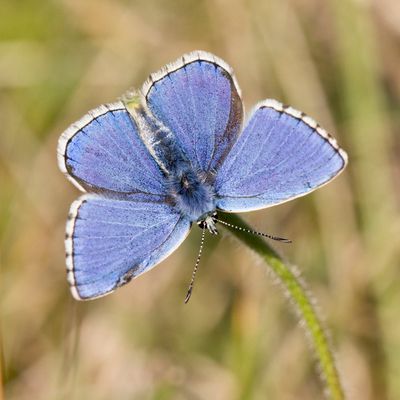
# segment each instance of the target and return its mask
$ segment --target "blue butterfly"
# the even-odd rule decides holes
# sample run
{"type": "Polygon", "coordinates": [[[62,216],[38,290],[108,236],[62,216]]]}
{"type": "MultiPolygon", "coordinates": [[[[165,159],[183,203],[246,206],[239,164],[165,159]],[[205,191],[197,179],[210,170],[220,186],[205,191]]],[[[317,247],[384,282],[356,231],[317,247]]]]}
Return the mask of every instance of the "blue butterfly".
{"type": "Polygon", "coordinates": [[[120,101],[98,107],[73,124],[61,135],[58,145],[58,162],[61,170],[73,184],[85,194],[72,203],[66,228],[66,253],[67,275],[73,296],[80,300],[93,299],[107,294],[157,265],[174,251],[187,236],[193,223],[216,234],[217,212],[243,212],[266,208],[304,195],[329,182],[346,167],[347,156],[334,139],[312,119],[303,113],[273,100],[265,100],[256,105],[243,129],[244,112],[239,88],[230,66],[212,54],[201,51],[195,51],[166,66],[160,71],[151,75],[140,91],[120,101]]]}

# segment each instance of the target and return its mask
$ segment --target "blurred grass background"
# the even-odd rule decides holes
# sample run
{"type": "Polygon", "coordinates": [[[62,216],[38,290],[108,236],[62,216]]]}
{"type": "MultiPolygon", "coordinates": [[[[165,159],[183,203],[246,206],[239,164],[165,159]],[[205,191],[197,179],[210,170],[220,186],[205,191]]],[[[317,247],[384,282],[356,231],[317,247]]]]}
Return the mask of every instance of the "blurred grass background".
{"type": "Polygon", "coordinates": [[[139,1],[117,0],[7,0],[0,3],[0,205],[1,335],[3,386],[6,398],[15,399],[284,399],[321,399],[321,387],[305,336],[284,296],[249,252],[225,234],[220,240],[208,238],[194,294],[188,306],[182,305],[199,245],[199,233],[195,228],[186,243],[162,265],[108,297],[87,303],[78,303],[71,299],[65,278],[63,241],[65,221],[70,203],[79,195],[59,172],[56,163],[56,143],[61,131],[99,103],[111,102],[131,86],[139,87],[149,74],[188,51],[201,49],[213,52],[234,67],[247,110],[261,98],[276,98],[310,114],[337,137],[350,156],[349,168],[340,178],[312,195],[275,208],[244,216],[257,229],[291,238],[295,244],[274,246],[301,269],[326,318],[349,399],[400,399],[400,293],[399,286],[400,218],[399,214],[400,178],[400,5],[398,0],[205,0],[139,1]]]}

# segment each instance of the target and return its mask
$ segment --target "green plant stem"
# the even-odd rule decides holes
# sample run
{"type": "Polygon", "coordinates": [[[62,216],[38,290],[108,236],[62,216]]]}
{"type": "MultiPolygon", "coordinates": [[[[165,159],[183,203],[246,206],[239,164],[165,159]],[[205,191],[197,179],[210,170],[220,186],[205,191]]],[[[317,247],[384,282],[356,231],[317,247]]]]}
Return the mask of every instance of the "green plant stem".
{"type": "MultiPolygon", "coordinates": [[[[269,265],[276,277],[278,277],[293,302],[297,308],[301,318],[304,322],[304,326],[309,336],[315,351],[330,399],[335,400],[343,400],[345,397],[328,339],[320,321],[312,301],[299,279],[298,274],[293,271],[292,268],[285,264],[281,257],[262,238],[234,228],[225,226],[233,235],[255,252],[269,265]]],[[[224,214],[222,219],[230,224],[252,230],[240,217],[234,214],[224,214]]]]}

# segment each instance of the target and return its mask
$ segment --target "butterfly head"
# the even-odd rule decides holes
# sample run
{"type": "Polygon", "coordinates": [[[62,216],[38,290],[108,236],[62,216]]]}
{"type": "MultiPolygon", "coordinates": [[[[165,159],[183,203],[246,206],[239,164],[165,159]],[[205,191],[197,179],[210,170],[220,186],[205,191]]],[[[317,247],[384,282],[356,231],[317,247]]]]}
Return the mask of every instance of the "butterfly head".
{"type": "Polygon", "coordinates": [[[217,220],[218,222],[217,216],[217,212],[214,211],[211,213],[206,214],[199,218],[198,222],[197,220],[197,225],[202,229],[206,229],[212,234],[217,235],[218,233],[216,226],[217,220]]]}

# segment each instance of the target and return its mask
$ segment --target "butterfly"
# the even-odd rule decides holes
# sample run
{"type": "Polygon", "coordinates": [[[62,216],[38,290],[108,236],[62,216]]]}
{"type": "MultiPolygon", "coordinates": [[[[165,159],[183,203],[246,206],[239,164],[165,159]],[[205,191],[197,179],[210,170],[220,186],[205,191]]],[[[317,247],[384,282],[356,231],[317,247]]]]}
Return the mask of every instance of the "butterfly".
{"type": "Polygon", "coordinates": [[[212,233],[217,233],[218,212],[245,212],[273,206],[304,195],[329,182],[343,170],[347,163],[347,156],[334,139],[310,117],[275,100],[263,100],[255,106],[243,128],[244,111],[239,87],[231,67],[218,57],[204,51],[196,51],[185,55],[150,76],[139,91],[131,93],[115,103],[101,105],[70,126],[60,137],[57,150],[59,168],[75,186],[85,193],[70,206],[65,239],[67,274],[72,294],[78,300],[94,299],[106,295],[157,265],[174,251],[187,236],[193,223],[212,233]]]}

